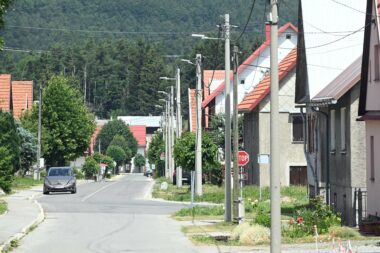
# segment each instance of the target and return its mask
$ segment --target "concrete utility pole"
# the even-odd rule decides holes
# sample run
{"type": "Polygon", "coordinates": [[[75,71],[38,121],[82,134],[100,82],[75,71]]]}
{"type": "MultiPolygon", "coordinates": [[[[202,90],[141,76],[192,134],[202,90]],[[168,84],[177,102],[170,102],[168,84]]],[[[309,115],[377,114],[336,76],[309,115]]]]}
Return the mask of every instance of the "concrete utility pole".
{"type": "Polygon", "coordinates": [[[174,88],[175,87],[171,86],[170,99],[170,143],[170,157],[169,162],[170,170],[169,168],[170,173],[171,181],[173,181],[173,174],[175,165],[174,162],[173,150],[174,144],[174,88]]]}
{"type": "Polygon", "coordinates": [[[39,91],[39,102],[38,121],[38,137],[37,135],[38,140],[37,149],[37,167],[35,171],[34,172],[34,180],[38,180],[40,179],[41,155],[41,136],[42,118],[42,84],[40,84],[39,91]]]}
{"type": "Polygon", "coordinates": [[[230,91],[231,93],[230,86],[230,31],[229,14],[225,14],[225,23],[224,27],[225,31],[225,222],[232,222],[232,208],[231,201],[232,197],[231,190],[231,110],[230,91]]]}
{"type": "Polygon", "coordinates": [[[87,93],[87,65],[85,65],[84,70],[84,103],[86,103],[87,93]]]}
{"type": "Polygon", "coordinates": [[[169,105],[168,107],[168,102],[166,99],[165,112],[165,177],[168,178],[170,177],[169,168],[169,131],[169,122],[168,113],[169,105]]]}
{"type": "MultiPolygon", "coordinates": [[[[177,138],[181,138],[182,132],[182,124],[181,107],[181,103],[180,74],[180,70],[177,66],[176,73],[176,112],[177,120],[176,118],[177,124],[177,129],[176,134],[177,138]]],[[[182,168],[179,166],[177,166],[176,173],[176,183],[177,187],[182,187],[182,168]]]]}
{"type": "Polygon", "coordinates": [[[202,99],[201,95],[202,91],[201,86],[201,54],[197,54],[196,57],[196,74],[197,78],[196,93],[196,106],[197,110],[196,115],[196,138],[195,171],[196,175],[195,186],[195,194],[199,196],[203,195],[202,194],[202,131],[201,120],[202,116],[201,111],[201,103],[202,99]]]}
{"type": "Polygon", "coordinates": [[[277,0],[270,0],[271,8],[270,19],[269,21],[271,26],[270,37],[271,42],[270,49],[270,72],[271,76],[270,111],[270,152],[271,156],[270,163],[270,185],[271,207],[271,253],[281,253],[281,204],[280,181],[280,156],[279,149],[280,145],[279,138],[279,99],[278,95],[279,91],[278,68],[278,7],[277,0]]]}
{"type": "Polygon", "coordinates": [[[234,45],[233,54],[233,71],[234,75],[233,84],[233,213],[234,221],[240,223],[240,219],[241,219],[239,211],[240,197],[240,184],[239,180],[238,155],[238,134],[239,136],[238,127],[238,47],[234,45]]]}

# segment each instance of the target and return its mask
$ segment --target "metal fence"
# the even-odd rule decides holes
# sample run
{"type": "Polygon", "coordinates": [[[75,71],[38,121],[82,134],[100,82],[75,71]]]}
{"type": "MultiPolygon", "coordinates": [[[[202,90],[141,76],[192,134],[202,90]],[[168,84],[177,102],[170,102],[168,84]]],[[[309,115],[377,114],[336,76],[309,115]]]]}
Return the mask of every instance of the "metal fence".
{"type": "Polygon", "coordinates": [[[354,195],[354,210],[356,219],[355,220],[355,226],[360,225],[365,217],[367,216],[367,191],[360,188],[355,188],[354,195]]]}

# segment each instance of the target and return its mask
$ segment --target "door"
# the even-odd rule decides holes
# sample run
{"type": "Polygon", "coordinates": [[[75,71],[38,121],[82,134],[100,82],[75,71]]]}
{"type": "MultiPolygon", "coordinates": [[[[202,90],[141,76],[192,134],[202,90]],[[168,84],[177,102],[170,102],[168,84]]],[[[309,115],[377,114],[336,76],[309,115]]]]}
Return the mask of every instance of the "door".
{"type": "Polygon", "coordinates": [[[307,185],[307,166],[290,166],[289,172],[290,174],[290,185],[307,185]]]}

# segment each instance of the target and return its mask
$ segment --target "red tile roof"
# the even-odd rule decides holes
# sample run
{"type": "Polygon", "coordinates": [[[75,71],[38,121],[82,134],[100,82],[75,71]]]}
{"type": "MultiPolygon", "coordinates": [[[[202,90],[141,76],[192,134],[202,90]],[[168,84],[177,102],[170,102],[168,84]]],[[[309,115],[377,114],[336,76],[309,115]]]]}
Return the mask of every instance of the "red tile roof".
{"type": "Polygon", "coordinates": [[[11,75],[9,74],[1,74],[0,77],[0,110],[9,111],[10,103],[10,93],[11,79],[11,75]]]}
{"type": "Polygon", "coordinates": [[[188,89],[189,103],[189,110],[190,128],[190,132],[195,132],[196,128],[196,90],[194,89],[188,89]]]}
{"type": "Polygon", "coordinates": [[[90,141],[89,150],[89,155],[95,154],[94,153],[96,149],[95,145],[96,143],[96,139],[98,135],[102,129],[104,125],[102,124],[97,124],[94,132],[91,137],[90,141]]]}
{"type": "MultiPolygon", "coordinates": [[[[270,45],[270,39],[267,35],[265,42],[256,50],[239,66],[238,70],[238,74],[242,73],[249,65],[250,64],[270,45]]],[[[212,100],[224,90],[225,86],[225,82],[223,82],[223,83],[219,85],[217,89],[212,92],[202,103],[202,108],[206,107],[212,100]]],[[[294,31],[298,32],[298,29],[294,25],[289,22],[288,23],[281,27],[278,31],[278,36],[279,36],[283,33],[289,28],[293,29],[294,31]]],[[[233,75],[230,75],[230,80],[233,80],[233,75]]]]}
{"type": "Polygon", "coordinates": [[[12,81],[12,90],[13,114],[15,118],[20,118],[22,113],[26,110],[30,108],[32,108],[33,102],[33,81],[12,81]]]}
{"type": "Polygon", "coordinates": [[[145,147],[146,145],[146,126],[144,125],[129,125],[130,130],[137,141],[139,147],[145,147]]]}
{"type": "MultiPolygon", "coordinates": [[[[243,113],[250,112],[265,98],[265,96],[269,94],[270,90],[270,73],[267,73],[264,78],[254,89],[254,90],[249,93],[238,106],[238,110],[243,113]]],[[[285,78],[290,71],[296,66],[297,51],[295,47],[279,64],[279,79],[280,81],[285,78]]]]}

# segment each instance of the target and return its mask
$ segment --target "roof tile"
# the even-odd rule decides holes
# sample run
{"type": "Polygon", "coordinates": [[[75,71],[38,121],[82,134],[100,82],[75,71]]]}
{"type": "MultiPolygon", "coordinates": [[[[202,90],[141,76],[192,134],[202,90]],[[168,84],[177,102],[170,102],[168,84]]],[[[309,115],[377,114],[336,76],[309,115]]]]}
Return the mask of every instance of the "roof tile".
{"type": "MultiPolygon", "coordinates": [[[[265,98],[265,96],[269,94],[270,90],[270,73],[267,73],[264,78],[242,101],[238,106],[238,110],[243,113],[250,112],[265,98]]],[[[295,47],[279,64],[279,81],[285,78],[290,71],[296,66],[297,51],[295,47]]]]}

